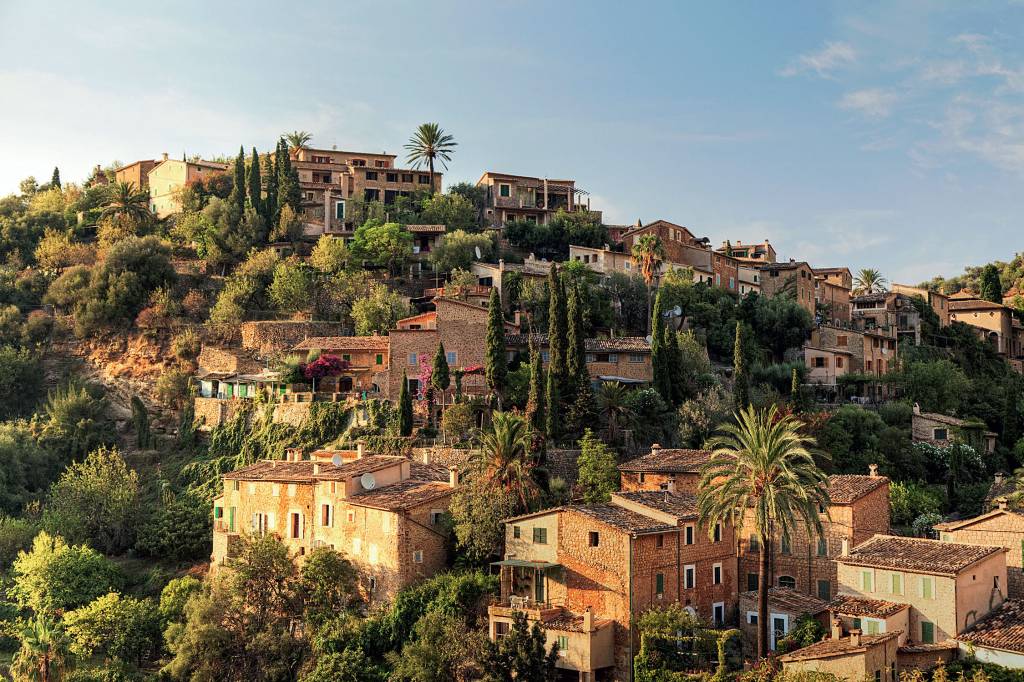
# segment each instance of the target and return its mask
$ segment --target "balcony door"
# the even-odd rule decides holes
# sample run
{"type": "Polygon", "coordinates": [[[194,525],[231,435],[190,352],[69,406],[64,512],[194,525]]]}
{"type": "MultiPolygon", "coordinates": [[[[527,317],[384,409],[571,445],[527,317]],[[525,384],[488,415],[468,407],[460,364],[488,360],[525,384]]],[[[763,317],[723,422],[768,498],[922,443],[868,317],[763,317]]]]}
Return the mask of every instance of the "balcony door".
{"type": "Polygon", "coordinates": [[[545,585],[545,578],[544,569],[536,569],[534,576],[534,599],[536,604],[542,604],[546,602],[545,585]]]}

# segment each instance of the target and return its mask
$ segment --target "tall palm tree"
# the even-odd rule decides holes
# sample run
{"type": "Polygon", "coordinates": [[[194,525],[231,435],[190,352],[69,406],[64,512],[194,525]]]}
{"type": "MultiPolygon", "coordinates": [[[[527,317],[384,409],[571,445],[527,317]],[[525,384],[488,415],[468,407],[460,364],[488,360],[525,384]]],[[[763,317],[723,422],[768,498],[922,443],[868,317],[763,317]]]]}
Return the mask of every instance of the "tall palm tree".
{"type": "Polygon", "coordinates": [[[479,472],[490,484],[498,486],[514,494],[525,511],[529,506],[529,502],[539,490],[537,484],[532,477],[534,462],[530,450],[530,436],[528,423],[524,417],[516,414],[498,411],[493,414],[491,427],[480,435],[480,448],[476,463],[479,472]]]}
{"type": "Polygon", "coordinates": [[[799,528],[804,528],[809,536],[822,536],[823,530],[820,512],[828,503],[827,477],[816,464],[811,452],[815,441],[799,432],[799,423],[790,415],[780,416],[774,404],[769,410],[758,410],[751,406],[738,412],[735,423],[724,425],[708,444],[714,451],[701,473],[698,496],[698,508],[701,520],[711,532],[717,523],[728,524],[741,531],[747,511],[751,514],[760,550],[758,592],[758,653],[762,658],[768,654],[768,578],[769,552],[776,533],[788,541],[799,528]]]}
{"type": "Polygon", "coordinates": [[[647,234],[638,238],[631,248],[631,259],[639,270],[647,286],[647,319],[648,331],[650,331],[651,319],[651,291],[655,275],[664,258],[664,248],[660,239],[657,235],[647,234]]]}
{"type": "Polygon", "coordinates": [[[18,682],[61,682],[72,661],[68,642],[60,626],[46,616],[39,614],[21,632],[21,648],[14,657],[10,670],[12,677],[18,682]]]}
{"type": "Polygon", "coordinates": [[[296,130],[285,134],[284,137],[289,147],[297,150],[305,148],[312,138],[311,134],[305,131],[296,130]]]}
{"type": "Polygon", "coordinates": [[[133,182],[119,182],[110,186],[107,196],[107,203],[102,212],[102,217],[123,217],[139,224],[144,224],[150,219],[149,194],[146,190],[138,188],[133,182]]]}
{"type": "Polygon", "coordinates": [[[877,269],[869,268],[865,268],[860,270],[854,279],[854,284],[855,290],[861,293],[871,294],[876,291],[884,291],[885,285],[888,281],[877,269]]]}
{"type": "Polygon", "coordinates": [[[447,170],[447,162],[451,162],[451,156],[457,144],[452,135],[448,134],[436,123],[424,123],[419,126],[404,148],[408,151],[407,162],[411,164],[414,169],[418,169],[425,163],[428,167],[430,179],[430,193],[434,195],[435,189],[434,184],[435,162],[439,161],[444,169],[447,170]]]}
{"type": "Polygon", "coordinates": [[[599,411],[604,418],[606,424],[608,441],[617,442],[619,427],[629,423],[635,416],[627,402],[628,390],[621,382],[609,382],[601,384],[596,396],[599,411]]]}

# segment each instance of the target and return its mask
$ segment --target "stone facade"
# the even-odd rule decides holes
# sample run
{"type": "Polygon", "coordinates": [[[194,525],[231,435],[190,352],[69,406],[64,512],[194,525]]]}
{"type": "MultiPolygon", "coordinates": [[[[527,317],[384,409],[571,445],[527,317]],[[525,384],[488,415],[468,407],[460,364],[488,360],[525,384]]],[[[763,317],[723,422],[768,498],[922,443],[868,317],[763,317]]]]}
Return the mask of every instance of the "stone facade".
{"type": "Polygon", "coordinates": [[[235,348],[221,348],[204,344],[197,360],[198,366],[202,371],[220,373],[226,373],[259,374],[265,367],[265,363],[246,352],[235,348]]]}
{"type": "Polygon", "coordinates": [[[148,188],[148,173],[155,166],[157,162],[153,160],[139,160],[115,170],[115,183],[128,183],[134,185],[136,190],[148,188]]]}
{"type": "Polygon", "coordinates": [[[740,291],[739,259],[711,250],[706,239],[697,239],[688,228],[662,220],[657,220],[645,225],[641,225],[624,234],[622,238],[625,253],[629,253],[636,242],[645,235],[654,235],[658,237],[665,253],[664,261],[667,268],[688,267],[705,274],[698,281],[704,281],[713,286],[737,293],[740,291]]]}
{"type": "Polygon", "coordinates": [[[343,336],[345,326],[339,322],[313,321],[249,321],[241,323],[241,339],[242,347],[263,355],[268,355],[289,350],[307,338],[312,337],[343,336]]]}
{"type": "Polygon", "coordinates": [[[971,519],[945,523],[936,527],[942,540],[959,543],[989,546],[1001,546],[1007,548],[1006,560],[1007,566],[1007,597],[1014,599],[1024,598],[1024,558],[1021,553],[1024,548],[1024,515],[1008,508],[1005,498],[1001,498],[998,503],[1000,508],[971,519]]]}
{"type": "Polygon", "coordinates": [[[813,318],[816,312],[815,281],[813,271],[806,262],[791,261],[786,263],[776,263],[761,265],[761,290],[765,296],[771,297],[782,291],[791,291],[797,303],[807,310],[813,318]]]}
{"type": "Polygon", "coordinates": [[[147,175],[150,195],[150,208],[157,218],[164,218],[181,210],[179,192],[187,183],[227,171],[228,165],[205,161],[185,161],[169,158],[165,153],[162,160],[149,170],[147,175]]]}

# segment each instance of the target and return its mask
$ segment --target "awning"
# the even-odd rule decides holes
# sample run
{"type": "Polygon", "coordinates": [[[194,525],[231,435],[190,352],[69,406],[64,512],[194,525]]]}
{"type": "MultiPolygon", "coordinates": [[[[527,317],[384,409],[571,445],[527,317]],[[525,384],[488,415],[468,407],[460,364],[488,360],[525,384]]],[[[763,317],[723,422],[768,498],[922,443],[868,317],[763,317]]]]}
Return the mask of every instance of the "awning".
{"type": "Polygon", "coordinates": [[[560,566],[559,564],[555,563],[517,559],[505,559],[505,560],[494,562],[490,565],[527,568],[543,569],[554,568],[560,566]]]}
{"type": "Polygon", "coordinates": [[[609,375],[600,375],[596,378],[603,382],[616,382],[624,384],[642,384],[651,383],[645,380],[609,375]]]}

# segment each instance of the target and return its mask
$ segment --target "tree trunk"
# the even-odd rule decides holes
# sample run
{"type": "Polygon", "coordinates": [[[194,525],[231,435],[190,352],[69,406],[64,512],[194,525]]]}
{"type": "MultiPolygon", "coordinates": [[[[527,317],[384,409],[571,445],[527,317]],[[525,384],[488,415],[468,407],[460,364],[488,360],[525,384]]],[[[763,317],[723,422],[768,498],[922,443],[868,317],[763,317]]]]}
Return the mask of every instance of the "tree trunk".
{"type": "Polygon", "coordinates": [[[760,545],[758,589],[758,619],[757,650],[759,659],[765,658],[769,652],[768,593],[769,585],[769,539],[765,537],[764,532],[759,532],[758,538],[760,545]]]}
{"type": "Polygon", "coordinates": [[[648,281],[647,285],[646,306],[647,310],[646,319],[646,323],[647,335],[650,335],[652,330],[652,303],[651,299],[652,293],[651,285],[648,281]]]}
{"type": "Polygon", "coordinates": [[[432,155],[428,159],[429,174],[430,190],[430,194],[432,197],[435,193],[434,180],[435,176],[434,165],[434,160],[432,155]]]}

